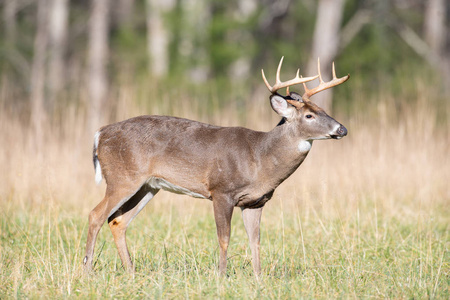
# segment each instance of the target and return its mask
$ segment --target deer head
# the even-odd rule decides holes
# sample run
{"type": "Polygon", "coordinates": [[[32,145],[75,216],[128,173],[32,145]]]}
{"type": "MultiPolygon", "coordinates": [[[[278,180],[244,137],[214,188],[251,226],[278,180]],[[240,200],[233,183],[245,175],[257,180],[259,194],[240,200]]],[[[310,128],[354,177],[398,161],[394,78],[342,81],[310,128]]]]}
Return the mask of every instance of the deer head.
{"type": "Polygon", "coordinates": [[[262,69],[263,80],[271,93],[270,100],[272,108],[283,118],[280,124],[287,123],[294,127],[303,140],[329,139],[330,138],[339,139],[343,137],[347,134],[347,129],[330,116],[321,108],[311,101],[310,97],[319,92],[338,85],[348,80],[349,75],[339,78],[336,77],[334,62],[332,66],[333,79],[327,83],[323,81],[320,71],[320,62],[318,59],[318,75],[311,77],[303,77],[299,75],[300,70],[298,70],[295,78],[284,82],[280,81],[280,72],[284,56],[282,57],[278,66],[276,76],[276,83],[272,87],[268,82],[262,69]],[[289,91],[289,87],[302,83],[306,92],[302,96],[297,93],[289,91]],[[319,85],[311,89],[307,88],[306,83],[319,77],[319,85]],[[282,96],[276,92],[282,88],[286,88],[286,96],[282,96]]]}

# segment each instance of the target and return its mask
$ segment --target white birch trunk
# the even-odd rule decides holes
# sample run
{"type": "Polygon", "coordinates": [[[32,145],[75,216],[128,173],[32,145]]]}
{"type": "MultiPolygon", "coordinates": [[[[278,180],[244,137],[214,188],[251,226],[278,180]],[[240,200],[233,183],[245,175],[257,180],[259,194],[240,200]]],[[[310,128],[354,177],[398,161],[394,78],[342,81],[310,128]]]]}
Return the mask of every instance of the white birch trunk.
{"type": "Polygon", "coordinates": [[[192,64],[190,68],[187,72],[191,81],[199,83],[207,81],[210,71],[210,66],[205,47],[208,36],[208,27],[211,17],[211,13],[208,4],[201,0],[191,0],[181,2],[184,22],[181,32],[179,48],[179,52],[183,60],[192,64]]]}
{"type": "Polygon", "coordinates": [[[446,10],[445,3],[446,0],[428,0],[426,6],[424,24],[424,36],[425,40],[435,54],[440,55],[442,54],[445,43],[446,36],[445,15],[446,10]]]}
{"type": "Polygon", "coordinates": [[[175,3],[173,0],[160,1],[158,0],[146,0],[147,20],[147,39],[149,62],[149,67],[150,73],[157,77],[161,77],[167,74],[169,65],[168,45],[170,40],[169,33],[164,24],[164,14],[174,7],[175,3]]]}
{"type": "Polygon", "coordinates": [[[117,12],[118,18],[120,25],[129,28],[133,22],[133,13],[135,4],[135,0],[120,0],[118,1],[117,12]]]}
{"type": "Polygon", "coordinates": [[[34,131],[34,142],[35,146],[38,150],[41,149],[44,137],[43,128],[43,124],[46,117],[44,98],[45,96],[45,74],[46,56],[48,40],[47,24],[48,10],[48,0],[37,0],[37,13],[36,32],[34,41],[33,58],[31,70],[31,77],[30,81],[31,89],[31,125],[34,131]]]}
{"type": "Polygon", "coordinates": [[[103,121],[102,117],[105,113],[102,114],[102,108],[105,103],[108,88],[107,75],[106,71],[108,59],[108,42],[109,8],[109,0],[92,0],[91,13],[89,24],[88,75],[88,88],[90,104],[89,113],[90,132],[96,131],[103,121]]]}
{"type": "Polygon", "coordinates": [[[64,80],[65,76],[64,67],[64,57],[66,49],[68,18],[68,0],[51,0],[49,14],[49,46],[50,50],[49,63],[49,77],[48,81],[49,91],[49,106],[53,110],[55,101],[65,84],[64,80]]]}
{"type": "MultiPolygon", "coordinates": [[[[232,63],[230,67],[230,76],[232,80],[239,82],[249,77],[251,69],[251,57],[245,56],[241,57],[232,63]]],[[[242,0],[238,2],[238,14],[235,18],[243,19],[245,20],[252,16],[258,7],[258,4],[256,0],[242,0]]],[[[249,35],[246,38],[250,40],[252,38],[250,33],[244,33],[249,35]]],[[[240,42],[245,44],[246,40],[241,40],[240,42]]]]}
{"type": "Polygon", "coordinates": [[[447,34],[448,29],[446,26],[446,17],[447,5],[449,5],[448,0],[428,0],[426,6],[424,24],[424,38],[434,55],[438,59],[437,67],[439,68],[444,80],[444,87],[447,94],[450,90],[450,53],[447,47],[446,50],[447,39],[450,38],[448,32],[447,34]]]}
{"type": "MultiPolygon", "coordinates": [[[[325,81],[331,79],[331,65],[337,54],[339,48],[340,34],[344,4],[345,0],[319,0],[317,10],[317,14],[313,38],[311,55],[308,64],[306,76],[312,76],[317,74],[317,58],[320,58],[322,76],[325,81]]],[[[312,100],[328,112],[331,108],[332,98],[332,89],[328,89],[313,96],[312,100]]],[[[311,86],[318,83],[317,79],[308,85],[311,86]]]]}

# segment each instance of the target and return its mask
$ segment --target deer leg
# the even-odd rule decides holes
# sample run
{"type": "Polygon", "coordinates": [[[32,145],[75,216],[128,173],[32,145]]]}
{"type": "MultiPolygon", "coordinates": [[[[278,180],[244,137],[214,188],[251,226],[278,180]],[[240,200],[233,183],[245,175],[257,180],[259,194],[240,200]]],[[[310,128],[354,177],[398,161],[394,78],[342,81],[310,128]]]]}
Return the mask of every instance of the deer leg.
{"type": "Polygon", "coordinates": [[[220,249],[219,262],[219,275],[226,275],[227,261],[227,249],[229,244],[231,227],[231,220],[234,206],[227,201],[227,199],[215,198],[217,199],[213,199],[213,204],[214,214],[216,225],[220,249]]]}
{"type": "Polygon", "coordinates": [[[98,233],[105,222],[109,216],[113,213],[120,207],[120,203],[126,202],[139,188],[139,186],[136,188],[127,188],[129,189],[122,188],[118,191],[111,187],[107,186],[106,194],[102,201],[93,209],[89,215],[89,226],[87,238],[86,249],[86,255],[83,262],[85,267],[85,270],[89,272],[92,270],[93,259],[94,249],[98,233]],[[134,192],[129,193],[130,190],[134,192]]]}
{"type": "Polygon", "coordinates": [[[155,189],[151,189],[145,186],[144,186],[114,213],[108,218],[108,223],[110,228],[124,268],[129,272],[134,272],[134,267],[127,247],[126,238],[126,231],[128,226],[134,218],[154,196],[159,190],[155,189]]]}
{"type": "Polygon", "coordinates": [[[260,224],[262,212],[262,207],[258,208],[242,208],[242,215],[245,227],[248,237],[252,255],[252,263],[255,276],[259,277],[261,273],[260,256],[260,224]]]}

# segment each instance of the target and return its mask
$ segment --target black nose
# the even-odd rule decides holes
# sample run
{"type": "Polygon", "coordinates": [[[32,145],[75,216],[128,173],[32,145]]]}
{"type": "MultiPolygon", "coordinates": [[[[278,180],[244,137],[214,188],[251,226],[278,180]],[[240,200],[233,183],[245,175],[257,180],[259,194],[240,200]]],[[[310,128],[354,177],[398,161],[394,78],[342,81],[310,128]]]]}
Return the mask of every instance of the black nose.
{"type": "Polygon", "coordinates": [[[341,136],[346,136],[348,131],[347,130],[342,124],[337,130],[337,133],[341,136]]]}

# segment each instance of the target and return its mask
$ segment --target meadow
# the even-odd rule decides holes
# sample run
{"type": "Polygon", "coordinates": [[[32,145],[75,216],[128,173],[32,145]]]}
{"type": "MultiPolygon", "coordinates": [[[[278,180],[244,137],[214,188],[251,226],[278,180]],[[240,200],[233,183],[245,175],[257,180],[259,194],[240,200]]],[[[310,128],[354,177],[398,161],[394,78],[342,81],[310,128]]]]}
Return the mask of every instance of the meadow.
{"type": "MultiPolygon", "coordinates": [[[[44,141],[37,144],[25,117],[17,117],[17,112],[7,104],[8,92],[3,89],[0,116],[0,298],[195,298],[269,298],[427,298],[450,299],[450,273],[450,155],[450,103],[437,90],[418,79],[403,90],[367,94],[363,86],[353,85],[351,95],[354,105],[349,109],[336,109],[333,115],[350,130],[348,136],[338,141],[316,141],[306,160],[294,174],[278,188],[263,212],[261,243],[262,278],[258,282],[252,273],[250,252],[239,209],[235,209],[228,258],[228,276],[222,279],[217,273],[218,245],[210,201],[160,192],[135,219],[128,229],[127,239],[137,273],[130,275],[123,270],[108,225],[102,228],[96,244],[94,274],[88,275],[83,272],[82,262],[84,255],[89,212],[103,197],[105,185],[95,186],[92,159],[93,134],[86,129],[86,113],[77,105],[68,105],[46,123],[44,141]]],[[[113,121],[141,114],[169,114],[227,126],[246,126],[256,130],[270,130],[280,119],[269,107],[267,92],[256,93],[251,101],[240,102],[228,95],[220,108],[205,109],[202,100],[185,94],[161,94],[158,104],[130,101],[140,97],[131,89],[118,90],[116,107],[109,117],[113,121]]]]}

